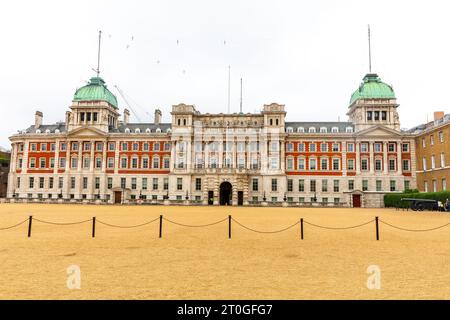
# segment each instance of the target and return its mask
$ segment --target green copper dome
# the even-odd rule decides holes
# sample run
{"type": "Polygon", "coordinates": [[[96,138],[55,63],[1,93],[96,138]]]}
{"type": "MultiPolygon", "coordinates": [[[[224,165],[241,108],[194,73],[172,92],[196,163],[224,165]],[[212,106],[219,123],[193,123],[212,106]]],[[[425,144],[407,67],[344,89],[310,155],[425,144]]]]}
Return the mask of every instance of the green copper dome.
{"type": "Polygon", "coordinates": [[[74,96],[73,101],[106,101],[112,105],[116,108],[118,108],[117,98],[108,90],[104,80],[99,77],[92,77],[87,85],[81,88],[76,91],[74,96]]]}
{"type": "Polygon", "coordinates": [[[363,81],[359,87],[352,95],[350,101],[350,107],[356,100],[363,99],[371,99],[375,98],[388,99],[395,99],[395,94],[392,87],[388,85],[381,81],[377,74],[368,74],[364,77],[363,81]]]}

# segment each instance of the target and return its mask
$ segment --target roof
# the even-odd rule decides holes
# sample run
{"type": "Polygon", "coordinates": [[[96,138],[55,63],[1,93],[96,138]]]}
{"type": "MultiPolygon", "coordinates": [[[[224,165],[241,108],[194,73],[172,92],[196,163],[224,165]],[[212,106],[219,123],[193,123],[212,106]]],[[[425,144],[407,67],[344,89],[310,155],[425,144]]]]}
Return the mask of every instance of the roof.
{"type": "Polygon", "coordinates": [[[450,114],[447,114],[443,116],[445,117],[440,118],[440,119],[416,126],[408,130],[407,131],[407,132],[415,134],[423,133],[423,132],[431,130],[445,123],[450,123],[450,114]]]}
{"type": "Polygon", "coordinates": [[[118,108],[118,104],[115,95],[110,92],[107,87],[104,80],[99,77],[92,77],[87,85],[77,90],[74,95],[73,101],[105,101],[107,102],[116,108],[118,108]]]}
{"type": "Polygon", "coordinates": [[[341,133],[345,133],[348,127],[352,128],[352,131],[354,131],[354,124],[351,122],[285,122],[285,128],[292,127],[294,132],[297,132],[298,128],[304,128],[305,132],[308,132],[311,127],[315,128],[316,133],[320,133],[320,129],[323,128],[327,128],[327,133],[331,133],[332,132],[332,128],[338,128],[338,132],[341,133]]]}
{"type": "Polygon", "coordinates": [[[381,81],[381,80],[377,74],[368,74],[363,78],[363,82],[360,85],[358,89],[352,94],[349,105],[350,106],[356,101],[360,99],[372,99],[376,98],[387,99],[395,99],[395,94],[393,88],[389,85],[381,81]]]}
{"type": "Polygon", "coordinates": [[[110,129],[110,131],[108,132],[115,133],[125,133],[128,128],[133,134],[138,128],[142,134],[148,131],[146,130],[150,130],[150,132],[155,133],[158,128],[163,132],[167,132],[168,129],[171,129],[171,123],[161,123],[157,124],[153,123],[130,123],[126,124],[120,123],[117,129],[110,129]]]}

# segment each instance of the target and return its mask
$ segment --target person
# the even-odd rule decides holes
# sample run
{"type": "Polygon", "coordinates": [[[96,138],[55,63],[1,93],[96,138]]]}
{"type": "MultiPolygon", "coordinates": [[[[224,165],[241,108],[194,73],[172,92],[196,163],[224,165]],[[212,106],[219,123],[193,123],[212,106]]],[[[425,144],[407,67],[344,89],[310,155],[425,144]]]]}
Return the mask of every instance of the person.
{"type": "Polygon", "coordinates": [[[448,198],[447,198],[445,203],[444,206],[445,211],[448,211],[446,212],[450,211],[450,203],[448,198]]]}

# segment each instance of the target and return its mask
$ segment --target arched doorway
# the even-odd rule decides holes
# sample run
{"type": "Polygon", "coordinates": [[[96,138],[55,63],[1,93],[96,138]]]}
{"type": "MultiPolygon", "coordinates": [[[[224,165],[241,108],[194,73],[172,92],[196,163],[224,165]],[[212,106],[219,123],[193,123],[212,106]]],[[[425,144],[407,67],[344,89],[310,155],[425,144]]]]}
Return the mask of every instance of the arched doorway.
{"type": "Polygon", "coordinates": [[[220,205],[231,205],[232,195],[232,187],[231,183],[227,182],[223,182],[220,186],[220,205]]]}

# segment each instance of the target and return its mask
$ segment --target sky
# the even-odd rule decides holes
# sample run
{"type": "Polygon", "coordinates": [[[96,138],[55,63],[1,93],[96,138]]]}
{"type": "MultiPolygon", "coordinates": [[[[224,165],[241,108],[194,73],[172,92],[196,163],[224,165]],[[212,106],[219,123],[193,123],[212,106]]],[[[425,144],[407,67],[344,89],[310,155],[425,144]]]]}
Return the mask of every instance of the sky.
{"type": "Polygon", "coordinates": [[[87,83],[97,65],[98,31],[102,30],[100,73],[109,88],[118,98],[120,111],[128,106],[115,87],[124,92],[134,122],[153,122],[154,108],[162,109],[164,122],[169,122],[172,105],[180,103],[193,104],[202,113],[228,112],[228,65],[231,71],[230,86],[231,112],[239,112],[240,78],[243,78],[243,112],[259,112],[265,104],[275,102],[286,105],[287,121],[346,121],[349,98],[369,70],[367,25],[371,25],[372,45],[372,71],[377,73],[383,81],[393,86],[399,105],[401,128],[409,128],[432,119],[433,110],[450,113],[448,98],[450,79],[450,36],[449,1],[369,1],[363,0],[317,1],[213,0],[167,1],[94,1],[30,1],[16,0],[1,3],[0,15],[0,146],[10,148],[9,136],[33,124],[35,110],[43,111],[45,124],[63,121],[76,89],[87,83]]]}

